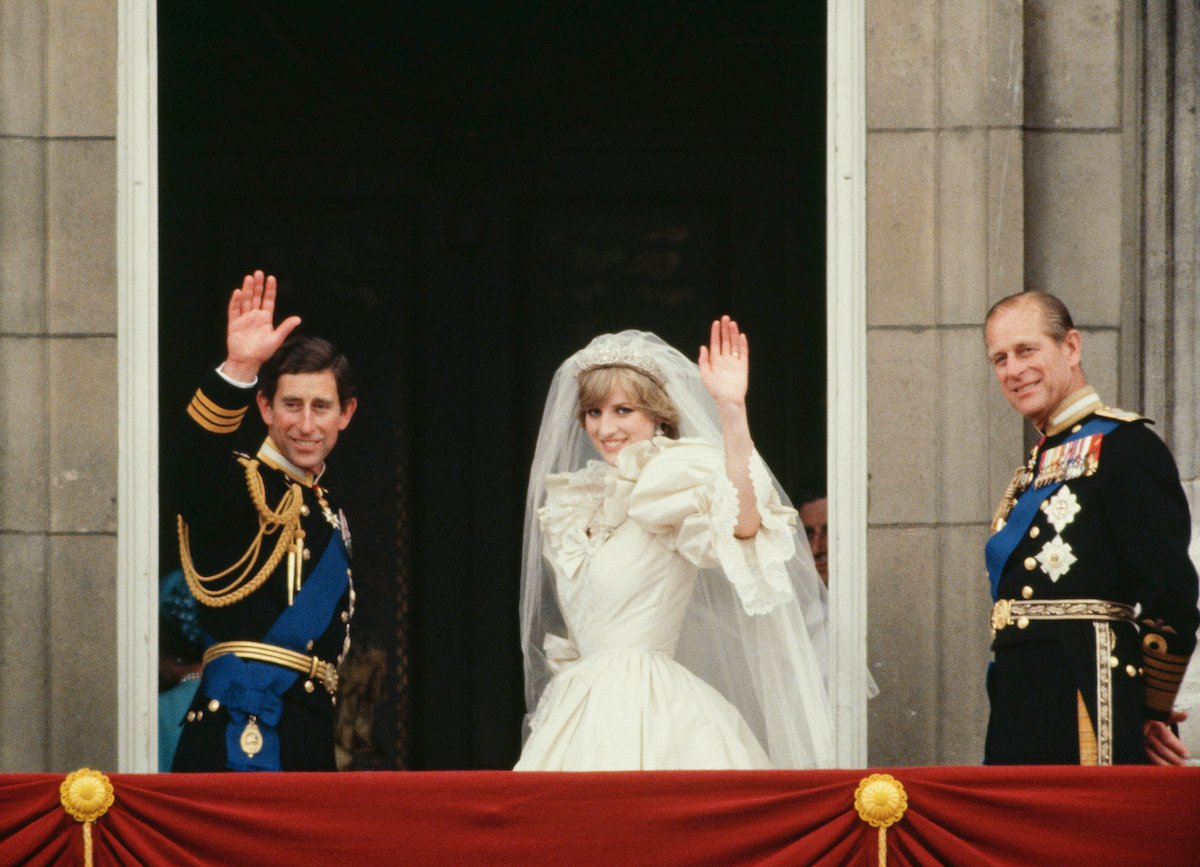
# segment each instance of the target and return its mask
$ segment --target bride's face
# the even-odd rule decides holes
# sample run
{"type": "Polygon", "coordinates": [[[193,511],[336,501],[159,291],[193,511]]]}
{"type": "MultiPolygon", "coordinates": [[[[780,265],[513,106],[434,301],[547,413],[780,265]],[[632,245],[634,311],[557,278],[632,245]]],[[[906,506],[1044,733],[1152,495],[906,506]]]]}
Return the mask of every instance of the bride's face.
{"type": "Polygon", "coordinates": [[[609,464],[615,464],[620,451],[629,444],[651,439],[655,432],[656,424],[652,418],[632,404],[623,390],[618,387],[614,389],[600,405],[589,408],[584,414],[584,426],[595,448],[609,464]]]}

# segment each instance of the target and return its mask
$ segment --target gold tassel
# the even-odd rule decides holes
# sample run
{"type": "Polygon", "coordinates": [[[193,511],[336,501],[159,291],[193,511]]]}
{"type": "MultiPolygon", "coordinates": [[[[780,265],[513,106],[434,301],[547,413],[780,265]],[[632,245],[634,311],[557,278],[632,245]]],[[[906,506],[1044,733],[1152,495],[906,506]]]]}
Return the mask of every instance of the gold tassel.
{"type": "Polygon", "coordinates": [[[854,805],[861,819],[873,827],[878,828],[878,862],[881,867],[886,866],[886,829],[900,820],[907,808],[907,795],[902,784],[889,774],[872,774],[862,779],[855,792],[854,805]]]}
{"type": "Polygon", "coordinates": [[[91,830],[92,824],[104,815],[115,800],[114,789],[108,777],[102,773],[88,768],[80,768],[66,776],[60,787],[60,800],[65,811],[83,825],[84,861],[85,867],[93,867],[93,844],[91,830]]]}

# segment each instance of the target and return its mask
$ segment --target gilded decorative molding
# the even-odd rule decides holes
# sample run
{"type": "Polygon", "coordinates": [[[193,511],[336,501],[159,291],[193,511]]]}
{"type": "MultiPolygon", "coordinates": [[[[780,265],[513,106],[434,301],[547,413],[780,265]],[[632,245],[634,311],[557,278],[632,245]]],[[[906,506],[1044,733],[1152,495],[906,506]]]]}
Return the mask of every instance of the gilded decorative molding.
{"type": "Polygon", "coordinates": [[[878,862],[881,866],[886,865],[886,829],[899,821],[907,810],[907,795],[902,784],[889,774],[871,774],[861,780],[855,792],[854,806],[860,818],[869,825],[878,829],[878,862]]]}
{"type": "Polygon", "coordinates": [[[93,848],[91,832],[91,825],[103,816],[115,801],[114,787],[106,774],[84,767],[68,774],[60,786],[60,800],[64,809],[70,816],[83,825],[84,849],[84,867],[93,867],[93,848]]]}

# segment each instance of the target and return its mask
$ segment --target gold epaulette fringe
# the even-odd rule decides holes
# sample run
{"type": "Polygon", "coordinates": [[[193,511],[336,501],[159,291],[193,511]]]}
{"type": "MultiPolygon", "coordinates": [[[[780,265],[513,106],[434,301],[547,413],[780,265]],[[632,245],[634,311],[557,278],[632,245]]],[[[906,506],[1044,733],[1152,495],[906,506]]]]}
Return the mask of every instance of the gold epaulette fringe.
{"type": "Polygon", "coordinates": [[[1116,408],[1106,406],[1095,411],[1094,415],[1122,422],[1146,421],[1153,424],[1152,420],[1135,412],[1126,411],[1116,408]]]}
{"type": "Polygon", "coordinates": [[[210,607],[223,607],[237,603],[257,590],[275,570],[292,543],[300,526],[300,517],[303,500],[300,484],[291,484],[281,498],[277,507],[273,510],[266,504],[264,484],[258,470],[259,462],[255,459],[238,457],[245,469],[245,478],[250,497],[259,517],[259,529],[252,543],[239,560],[225,570],[212,576],[203,576],[196,571],[190,552],[190,541],[188,528],[181,515],[176,516],[182,570],[190,590],[200,603],[210,607]],[[262,550],[265,537],[278,533],[278,537],[270,554],[259,570],[250,576],[262,550]],[[241,572],[222,586],[212,587],[240,568],[241,572]]]}

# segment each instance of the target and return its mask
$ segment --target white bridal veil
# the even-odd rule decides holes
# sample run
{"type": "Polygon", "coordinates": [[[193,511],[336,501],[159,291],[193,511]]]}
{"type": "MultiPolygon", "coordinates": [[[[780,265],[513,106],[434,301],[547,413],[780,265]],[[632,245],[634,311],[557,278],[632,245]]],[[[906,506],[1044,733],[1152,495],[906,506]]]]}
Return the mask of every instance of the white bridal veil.
{"type": "MultiPolygon", "coordinates": [[[[793,597],[754,614],[747,612],[723,569],[701,569],[675,658],[726,696],[738,708],[778,768],[828,767],[834,763],[833,717],[826,690],[827,656],[825,590],[816,571],[805,536],[792,527],[796,553],[785,563],[793,597]]],[[[567,631],[555,601],[553,576],[544,560],[537,511],[544,501],[548,474],[578,470],[599,457],[577,418],[577,374],[585,367],[607,364],[629,366],[657,375],[680,414],[680,437],[700,438],[720,448],[722,439],[715,403],[703,385],[697,365],[652,333],[630,330],[598,337],[559,366],[550,386],[532,464],[525,511],[520,610],[527,713],[532,714],[552,674],[542,645],[548,633],[566,637],[567,631]]],[[[785,505],[790,501],[764,463],[752,460],[751,473],[756,488],[773,485],[785,505]]]]}

